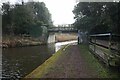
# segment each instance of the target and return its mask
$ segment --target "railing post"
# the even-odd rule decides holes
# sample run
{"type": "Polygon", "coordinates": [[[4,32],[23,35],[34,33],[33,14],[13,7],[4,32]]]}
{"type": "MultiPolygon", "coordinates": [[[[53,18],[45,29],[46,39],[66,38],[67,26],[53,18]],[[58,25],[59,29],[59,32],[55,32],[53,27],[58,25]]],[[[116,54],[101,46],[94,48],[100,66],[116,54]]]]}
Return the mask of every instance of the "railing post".
{"type": "Polygon", "coordinates": [[[109,50],[111,53],[111,42],[112,34],[110,32],[109,41],[109,50]]]}
{"type": "Polygon", "coordinates": [[[96,50],[96,37],[95,35],[94,47],[94,53],[96,50]]]}

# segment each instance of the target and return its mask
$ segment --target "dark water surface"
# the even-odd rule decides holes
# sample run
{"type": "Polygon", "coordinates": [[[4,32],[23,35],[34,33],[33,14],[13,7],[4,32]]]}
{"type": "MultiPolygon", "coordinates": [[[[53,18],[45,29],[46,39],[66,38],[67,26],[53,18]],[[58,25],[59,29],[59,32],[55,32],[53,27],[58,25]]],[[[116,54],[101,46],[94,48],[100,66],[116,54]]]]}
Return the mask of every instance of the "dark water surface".
{"type": "Polygon", "coordinates": [[[51,56],[52,56],[52,55],[55,51],[55,46],[54,44],[50,44],[48,45],[34,46],[30,47],[14,48],[3,49],[2,56],[2,76],[6,78],[19,78],[23,77],[28,74],[33,70],[43,63],[43,62],[51,56]]]}

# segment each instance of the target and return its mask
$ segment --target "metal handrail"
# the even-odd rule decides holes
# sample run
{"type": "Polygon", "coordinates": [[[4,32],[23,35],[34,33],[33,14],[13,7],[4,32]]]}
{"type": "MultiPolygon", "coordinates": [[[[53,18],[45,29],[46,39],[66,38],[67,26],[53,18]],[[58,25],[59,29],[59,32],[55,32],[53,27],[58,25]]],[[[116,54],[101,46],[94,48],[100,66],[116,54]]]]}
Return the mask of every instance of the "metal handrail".
{"type": "Polygon", "coordinates": [[[111,36],[116,36],[120,37],[120,35],[118,34],[106,33],[104,34],[99,34],[89,35],[92,36],[108,36],[113,35],[111,36]]]}

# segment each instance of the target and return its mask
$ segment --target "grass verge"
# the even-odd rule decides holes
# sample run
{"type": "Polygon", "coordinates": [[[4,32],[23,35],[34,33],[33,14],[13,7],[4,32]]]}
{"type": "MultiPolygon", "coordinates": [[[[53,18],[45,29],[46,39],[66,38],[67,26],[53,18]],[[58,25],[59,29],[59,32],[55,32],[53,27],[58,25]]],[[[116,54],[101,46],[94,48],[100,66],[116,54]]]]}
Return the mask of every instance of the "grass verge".
{"type": "Polygon", "coordinates": [[[62,50],[68,46],[69,45],[66,46],[62,48],[54,54],[53,55],[52,57],[51,57],[47,60],[41,65],[32,72],[26,76],[23,80],[29,78],[35,78],[35,80],[39,80],[37,79],[41,78],[46,74],[48,74],[46,73],[50,71],[49,70],[53,67],[55,63],[62,53],[62,50]]]}
{"type": "Polygon", "coordinates": [[[94,55],[89,52],[88,47],[87,45],[80,45],[79,48],[80,46],[81,53],[88,65],[90,67],[95,70],[98,75],[99,78],[119,78],[120,76],[118,76],[119,74],[115,72],[112,72],[112,71],[108,69],[108,67],[103,66],[98,60],[98,59],[94,57],[94,55]]]}

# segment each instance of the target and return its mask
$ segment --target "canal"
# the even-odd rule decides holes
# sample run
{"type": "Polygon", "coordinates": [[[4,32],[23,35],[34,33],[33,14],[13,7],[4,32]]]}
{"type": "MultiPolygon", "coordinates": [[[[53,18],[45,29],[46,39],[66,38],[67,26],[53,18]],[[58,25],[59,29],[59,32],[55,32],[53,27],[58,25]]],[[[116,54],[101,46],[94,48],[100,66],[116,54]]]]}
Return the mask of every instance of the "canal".
{"type": "Polygon", "coordinates": [[[55,48],[54,44],[50,44],[48,45],[35,46],[27,47],[17,48],[13,48],[3,49],[2,56],[2,77],[5,78],[3,77],[8,78],[19,78],[23,77],[29,73],[40,65],[47,59],[55,52],[55,48]]]}
{"type": "Polygon", "coordinates": [[[5,78],[19,78],[23,77],[28,74],[40,65],[51,56],[53,55],[51,54],[53,54],[63,46],[67,44],[70,44],[77,43],[77,40],[73,40],[75,41],[60,42],[53,44],[52,44],[37,46],[24,47],[18,48],[13,48],[3,49],[2,52],[2,77],[5,78]]]}

